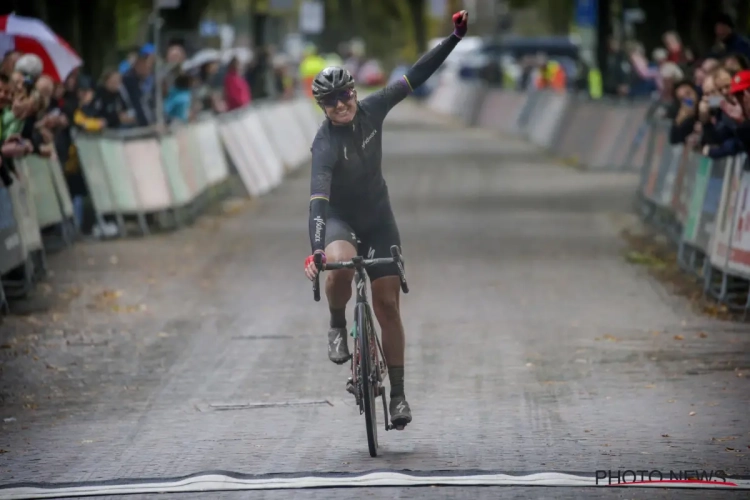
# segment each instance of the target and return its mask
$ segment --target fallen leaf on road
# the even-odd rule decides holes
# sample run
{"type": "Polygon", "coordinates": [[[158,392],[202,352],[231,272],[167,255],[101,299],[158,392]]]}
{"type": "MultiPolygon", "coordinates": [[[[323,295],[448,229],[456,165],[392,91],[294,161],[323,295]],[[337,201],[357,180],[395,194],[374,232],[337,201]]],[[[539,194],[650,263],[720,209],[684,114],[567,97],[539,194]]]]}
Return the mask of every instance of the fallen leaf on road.
{"type": "Polygon", "coordinates": [[[0,449],[0,454],[4,454],[9,452],[9,451],[4,449],[0,449]]]}
{"type": "Polygon", "coordinates": [[[605,334],[603,338],[606,340],[618,342],[620,340],[618,338],[614,336],[609,334],[605,334]]]}
{"type": "Polygon", "coordinates": [[[84,444],[89,444],[95,442],[92,440],[82,440],[81,443],[84,444]]]}
{"type": "Polygon", "coordinates": [[[159,337],[164,338],[170,337],[170,334],[166,332],[159,332],[158,335],[159,337]]]}
{"type": "Polygon", "coordinates": [[[109,260],[111,264],[115,265],[118,264],[119,260],[119,259],[116,255],[112,255],[109,260]]]}
{"type": "Polygon", "coordinates": [[[731,441],[737,439],[737,436],[728,436],[726,437],[712,438],[712,441],[720,442],[731,441]]]}
{"type": "Polygon", "coordinates": [[[684,340],[684,337],[681,335],[675,335],[674,338],[676,340],[684,340]]]}
{"type": "Polygon", "coordinates": [[[655,336],[660,334],[662,332],[658,331],[652,331],[651,334],[655,336]]]}
{"type": "Polygon", "coordinates": [[[703,338],[707,338],[708,335],[704,332],[699,332],[698,335],[698,337],[703,338]]]}
{"type": "Polygon", "coordinates": [[[656,386],[652,384],[647,384],[649,385],[645,385],[644,388],[649,388],[649,389],[653,388],[657,387],[656,386]]]}
{"type": "Polygon", "coordinates": [[[691,411],[689,414],[689,416],[693,416],[697,413],[695,411],[691,411]]]}
{"type": "Polygon", "coordinates": [[[730,447],[726,447],[725,450],[728,451],[735,451],[735,449],[730,447]]]}
{"type": "Polygon", "coordinates": [[[666,438],[670,436],[667,434],[662,434],[661,436],[666,438]]]}

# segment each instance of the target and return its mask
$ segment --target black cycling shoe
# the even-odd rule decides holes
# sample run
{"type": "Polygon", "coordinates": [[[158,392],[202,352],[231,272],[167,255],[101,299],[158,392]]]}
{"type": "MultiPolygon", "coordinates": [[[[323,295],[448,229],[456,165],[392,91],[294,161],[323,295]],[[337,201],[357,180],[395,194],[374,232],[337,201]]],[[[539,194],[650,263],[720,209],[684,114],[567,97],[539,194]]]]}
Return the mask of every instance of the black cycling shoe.
{"type": "Polygon", "coordinates": [[[403,430],[406,425],[412,421],[412,414],[408,403],[406,400],[404,395],[400,395],[391,397],[389,408],[391,422],[397,430],[403,430]]]}
{"type": "Polygon", "coordinates": [[[328,333],[328,356],[331,361],[339,365],[344,363],[350,359],[350,354],[348,349],[347,332],[345,328],[331,328],[328,333]]]}

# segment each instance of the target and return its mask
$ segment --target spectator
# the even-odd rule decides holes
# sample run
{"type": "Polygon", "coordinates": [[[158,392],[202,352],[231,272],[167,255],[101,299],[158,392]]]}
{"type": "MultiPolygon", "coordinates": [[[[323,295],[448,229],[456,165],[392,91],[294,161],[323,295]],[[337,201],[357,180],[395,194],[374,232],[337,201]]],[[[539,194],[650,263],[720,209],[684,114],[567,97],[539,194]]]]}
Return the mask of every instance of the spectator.
{"type": "MultiPolygon", "coordinates": [[[[630,97],[642,97],[649,96],[659,88],[658,85],[660,70],[650,67],[642,45],[636,42],[630,42],[628,49],[628,58],[632,68],[630,75],[630,97]]],[[[663,67],[669,65],[666,62],[663,67]]]]}
{"type": "Polygon", "coordinates": [[[734,98],[734,102],[726,101],[722,109],[729,117],[737,123],[736,135],[743,147],[744,151],[750,151],[750,111],[750,70],[742,70],[734,78],[730,89],[730,93],[734,98]]]}
{"type": "MultiPolygon", "coordinates": [[[[256,50],[252,61],[248,66],[245,76],[249,86],[252,96],[256,99],[264,99],[270,97],[272,90],[268,88],[268,75],[270,70],[269,51],[267,47],[261,47],[256,50]]],[[[324,61],[313,48],[307,47],[310,52],[308,66],[312,67],[312,65],[317,64],[316,68],[322,63],[323,67],[325,66],[324,61]]],[[[305,71],[313,75],[310,79],[318,72],[313,73],[311,68],[305,68],[305,71]]]]}
{"type": "Polygon", "coordinates": [[[672,123],[670,131],[670,144],[680,144],[685,142],[689,135],[693,133],[698,116],[697,111],[699,95],[698,89],[688,80],[682,80],[675,84],[673,92],[673,98],[677,111],[672,123]]]}
{"type": "Polygon", "coordinates": [[[123,125],[127,126],[136,123],[136,115],[134,110],[127,105],[120,91],[122,81],[119,72],[115,70],[109,70],[103,74],[100,85],[97,89],[90,107],[92,116],[104,119],[108,128],[119,128],[123,125]]]}
{"type": "Polygon", "coordinates": [[[189,75],[185,74],[180,74],[175,80],[173,85],[168,94],[164,104],[166,118],[168,122],[178,121],[186,124],[191,118],[191,101],[192,97],[191,86],[191,79],[189,75]]]}
{"type": "Polygon", "coordinates": [[[630,88],[629,83],[631,67],[627,55],[622,49],[621,45],[618,39],[614,36],[609,38],[605,70],[603,76],[603,92],[609,95],[626,96],[630,93],[630,88]]]}
{"type": "Polygon", "coordinates": [[[714,86],[707,89],[708,95],[701,101],[700,112],[702,116],[703,130],[701,142],[703,155],[713,158],[720,158],[736,154],[741,151],[741,145],[736,136],[736,123],[721,109],[726,106],[726,102],[734,99],[730,93],[732,77],[725,67],[719,67],[708,78],[714,86]]]}
{"type": "Polygon", "coordinates": [[[693,54],[689,49],[685,48],[679,35],[673,31],[669,31],[663,34],[662,40],[668,53],[667,57],[668,61],[672,62],[680,66],[685,66],[693,61],[693,54]]]}
{"type": "Polygon", "coordinates": [[[659,70],[662,98],[666,102],[673,102],[675,83],[684,80],[685,77],[683,72],[679,67],[679,66],[672,62],[665,62],[659,70]]]}
{"type": "Polygon", "coordinates": [[[135,112],[137,126],[145,127],[155,123],[154,108],[153,104],[155,95],[155,89],[153,85],[153,69],[155,59],[153,45],[147,44],[142,49],[132,67],[122,77],[122,96],[128,107],[135,112]]]}
{"type": "Polygon", "coordinates": [[[745,56],[741,54],[736,53],[732,53],[725,56],[722,60],[722,65],[729,71],[733,74],[738,72],[742,70],[750,69],[750,60],[745,56]]]}
{"type": "Polygon", "coordinates": [[[13,50],[9,50],[4,56],[1,64],[0,62],[0,73],[1,73],[9,77],[15,70],[15,67],[18,60],[22,55],[19,51],[13,50]]]}
{"type": "Polygon", "coordinates": [[[119,65],[118,70],[121,74],[125,74],[130,70],[137,59],[140,51],[140,47],[131,47],[131,49],[127,51],[125,57],[119,65]]]}
{"type": "Polygon", "coordinates": [[[249,104],[251,100],[251,95],[249,85],[242,75],[240,61],[237,57],[233,57],[230,62],[224,81],[224,88],[227,110],[230,111],[240,108],[249,104]]]}
{"type": "Polygon", "coordinates": [[[731,16],[725,13],[722,13],[717,16],[714,26],[717,42],[723,54],[738,53],[750,59],[750,42],[745,38],[739,35],[735,31],[735,23],[731,16]]]}
{"type": "Polygon", "coordinates": [[[197,81],[194,98],[194,109],[199,112],[207,111],[210,112],[220,112],[226,109],[222,98],[223,88],[223,83],[219,78],[219,71],[220,67],[218,59],[213,59],[202,64],[199,69],[199,77],[197,81]]]}
{"type": "Polygon", "coordinates": [[[695,66],[694,73],[694,79],[697,86],[702,86],[704,78],[709,74],[713,72],[720,65],[719,60],[714,58],[708,57],[695,66]]]}
{"type": "MultiPolygon", "coordinates": [[[[72,199],[74,210],[74,215],[79,231],[82,227],[84,214],[84,200],[89,194],[81,167],[76,145],[71,139],[68,143],[68,149],[65,153],[65,160],[62,162],[66,180],[72,199]]],[[[78,80],[78,87],[72,113],[73,128],[77,131],[92,133],[99,132],[107,126],[106,120],[102,118],[96,118],[87,114],[92,111],[91,105],[94,100],[95,93],[91,79],[81,76],[78,80]]]]}
{"type": "Polygon", "coordinates": [[[175,81],[182,73],[182,66],[185,62],[187,58],[184,46],[180,42],[172,41],[168,46],[166,54],[166,66],[163,71],[162,88],[163,93],[166,95],[173,86],[175,81]]]}
{"type": "Polygon", "coordinates": [[[22,92],[25,84],[26,78],[23,74],[17,71],[12,71],[10,79],[14,94],[17,92],[22,92]]]}

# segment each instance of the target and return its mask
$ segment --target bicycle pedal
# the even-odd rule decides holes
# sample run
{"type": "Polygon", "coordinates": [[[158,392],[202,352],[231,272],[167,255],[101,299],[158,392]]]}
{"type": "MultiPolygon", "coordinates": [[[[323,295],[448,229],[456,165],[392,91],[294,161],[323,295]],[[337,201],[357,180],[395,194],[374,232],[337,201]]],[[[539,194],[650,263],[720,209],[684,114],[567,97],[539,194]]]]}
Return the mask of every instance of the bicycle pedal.
{"type": "Polygon", "coordinates": [[[346,388],[347,392],[348,392],[356,397],[357,396],[357,392],[351,379],[349,379],[346,384],[346,388]]]}

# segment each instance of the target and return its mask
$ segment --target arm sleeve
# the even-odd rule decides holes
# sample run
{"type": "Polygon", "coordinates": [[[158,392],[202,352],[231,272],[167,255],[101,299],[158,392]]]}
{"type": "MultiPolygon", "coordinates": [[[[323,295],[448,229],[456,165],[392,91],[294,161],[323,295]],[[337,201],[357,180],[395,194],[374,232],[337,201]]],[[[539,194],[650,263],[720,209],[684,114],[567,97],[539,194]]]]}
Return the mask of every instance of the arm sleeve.
{"type": "Polygon", "coordinates": [[[717,159],[738,154],[742,151],[742,145],[737,138],[733,137],[726,140],[718,146],[709,147],[708,156],[711,158],[717,159]]]}
{"type": "Polygon", "coordinates": [[[397,104],[407,97],[412,91],[427,81],[442,64],[461,39],[452,34],[422,56],[407,72],[403,77],[388,85],[381,90],[363,99],[362,103],[380,112],[383,117],[397,104]]]}
{"type": "Polygon", "coordinates": [[[693,131],[696,120],[693,116],[684,120],[680,125],[673,121],[673,123],[670,132],[669,140],[670,144],[679,144],[684,143],[686,139],[693,131]]]}
{"type": "Polygon", "coordinates": [[[311,190],[309,212],[309,231],[312,253],[325,250],[325,233],[333,170],[336,160],[335,155],[330,145],[326,143],[327,139],[318,137],[314,141],[312,151],[311,190]]]}

